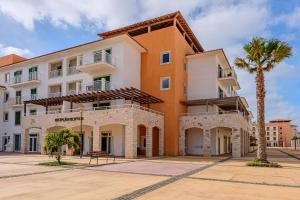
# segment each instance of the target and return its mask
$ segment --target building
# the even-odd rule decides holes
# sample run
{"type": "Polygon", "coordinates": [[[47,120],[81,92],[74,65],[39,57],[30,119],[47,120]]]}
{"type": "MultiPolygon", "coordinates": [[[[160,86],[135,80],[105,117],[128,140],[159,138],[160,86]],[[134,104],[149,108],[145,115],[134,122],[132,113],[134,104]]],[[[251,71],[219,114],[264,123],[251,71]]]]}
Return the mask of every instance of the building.
{"type": "MultiPolygon", "coordinates": [[[[272,147],[290,147],[291,145],[291,140],[295,134],[296,128],[295,126],[291,124],[291,120],[283,119],[278,119],[276,120],[272,120],[268,123],[265,124],[267,146],[272,147]]],[[[252,125],[252,135],[254,135],[257,139],[258,137],[258,133],[257,126],[254,122],[252,125]]]]}
{"type": "MultiPolygon", "coordinates": [[[[148,157],[160,155],[217,155],[229,153],[238,158],[248,152],[250,127],[250,116],[246,99],[238,96],[236,91],[240,89],[234,69],[230,65],[222,49],[205,51],[195,36],[180,12],[180,11],[99,34],[100,40],[88,43],[5,65],[0,68],[0,84],[6,87],[2,100],[3,109],[2,114],[4,119],[1,123],[2,151],[41,152],[44,136],[49,131],[54,131],[64,127],[70,128],[81,133],[81,139],[84,145],[80,148],[84,154],[90,151],[106,151],[118,156],[124,156],[128,158],[134,158],[141,154],[148,157]],[[4,142],[4,137],[9,137],[8,141],[4,142]]],[[[65,149],[67,154],[75,153],[65,149]]]]}

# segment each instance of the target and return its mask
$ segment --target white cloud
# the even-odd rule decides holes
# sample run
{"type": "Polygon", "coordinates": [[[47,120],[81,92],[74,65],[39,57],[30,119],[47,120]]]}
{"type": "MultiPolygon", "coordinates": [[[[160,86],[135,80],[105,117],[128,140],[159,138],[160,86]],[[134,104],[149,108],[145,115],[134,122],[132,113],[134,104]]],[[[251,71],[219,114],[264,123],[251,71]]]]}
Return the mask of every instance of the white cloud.
{"type": "Polygon", "coordinates": [[[56,1],[42,0],[37,1],[35,0],[16,0],[12,1],[8,0],[0,0],[0,12],[12,18],[23,25],[27,30],[34,30],[35,24],[37,22],[43,22],[47,20],[56,26],[66,27],[69,26],[80,27],[80,26],[84,27],[87,22],[88,26],[90,22],[98,26],[103,26],[106,28],[112,28],[132,21],[138,12],[135,0],[120,1],[116,0],[88,0],[90,1],[82,0],[54,0],[56,1]]]}
{"type": "Polygon", "coordinates": [[[27,56],[31,55],[31,51],[28,49],[24,49],[11,46],[3,46],[1,43],[0,45],[0,56],[3,56],[11,54],[16,54],[22,56],[27,56]]]}

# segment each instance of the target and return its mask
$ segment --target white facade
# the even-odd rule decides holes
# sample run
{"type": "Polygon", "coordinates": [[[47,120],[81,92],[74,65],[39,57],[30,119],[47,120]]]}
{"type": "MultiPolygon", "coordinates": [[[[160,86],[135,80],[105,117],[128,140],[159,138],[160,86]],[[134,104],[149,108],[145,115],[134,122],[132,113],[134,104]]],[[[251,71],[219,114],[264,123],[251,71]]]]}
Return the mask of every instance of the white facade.
{"type": "MultiPolygon", "coordinates": [[[[132,87],[140,89],[141,52],[146,50],[138,44],[127,35],[121,35],[113,38],[101,40],[46,55],[4,67],[0,68],[0,84],[8,88],[2,94],[0,100],[1,107],[0,112],[1,119],[0,122],[0,151],[20,151],[19,147],[14,148],[14,135],[22,135],[21,124],[16,124],[15,116],[16,112],[20,112],[21,119],[24,114],[22,101],[26,100],[37,99],[83,93],[94,90],[116,89],[119,88],[132,87]],[[83,72],[86,65],[96,69],[98,73],[93,73],[83,72]],[[102,58],[96,61],[94,53],[100,50],[102,58]],[[33,67],[37,67],[37,73],[29,70],[33,67]],[[5,93],[9,93],[9,98],[5,102],[5,93]],[[8,120],[3,119],[6,112],[8,115],[8,120]],[[95,82],[94,79],[99,77],[105,77],[95,82]],[[9,81],[4,79],[9,73],[9,81]],[[21,71],[22,75],[17,75],[17,71],[21,71]],[[83,70],[79,71],[82,66],[83,70]]],[[[45,113],[45,108],[37,105],[27,105],[27,112],[45,113]]],[[[49,108],[50,111],[59,109],[62,110],[69,109],[70,105],[66,102],[63,106],[49,108]]],[[[91,107],[93,103],[86,103],[84,107],[91,107]]],[[[110,104],[119,104],[123,101],[115,101],[110,104]]],[[[74,105],[75,108],[83,105],[74,105]]]]}

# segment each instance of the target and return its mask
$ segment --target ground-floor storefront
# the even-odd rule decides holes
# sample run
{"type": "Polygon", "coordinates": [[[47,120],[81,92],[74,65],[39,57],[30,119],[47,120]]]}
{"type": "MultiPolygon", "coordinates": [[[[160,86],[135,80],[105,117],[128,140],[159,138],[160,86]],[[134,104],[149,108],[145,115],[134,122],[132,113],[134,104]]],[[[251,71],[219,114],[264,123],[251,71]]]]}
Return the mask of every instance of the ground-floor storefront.
{"type": "Polygon", "coordinates": [[[68,150],[66,146],[63,148],[67,155],[81,152],[85,155],[92,151],[103,151],[115,156],[124,156],[127,158],[135,158],[140,155],[149,157],[163,155],[164,125],[164,119],[162,114],[155,112],[151,112],[151,109],[146,110],[139,106],[135,105],[125,105],[105,110],[98,110],[75,112],[30,116],[24,116],[22,126],[23,131],[22,144],[22,153],[32,153],[34,152],[43,153],[42,146],[43,148],[45,134],[49,132],[57,131],[63,128],[69,128],[80,134],[81,145],[81,149],[75,152],[68,150]]]}

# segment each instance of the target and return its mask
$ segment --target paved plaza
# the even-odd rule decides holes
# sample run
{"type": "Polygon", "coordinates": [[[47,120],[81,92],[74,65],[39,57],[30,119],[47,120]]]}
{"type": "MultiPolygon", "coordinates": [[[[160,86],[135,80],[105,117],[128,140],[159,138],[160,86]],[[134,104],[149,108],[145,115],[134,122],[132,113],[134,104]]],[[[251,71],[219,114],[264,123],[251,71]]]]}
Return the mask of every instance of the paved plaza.
{"type": "Polygon", "coordinates": [[[234,159],[227,157],[213,157],[209,158],[199,157],[165,157],[157,159],[129,159],[117,158],[114,164],[112,159],[101,159],[97,167],[94,160],[89,166],[89,158],[65,157],[65,161],[79,163],[73,166],[56,167],[41,166],[37,163],[48,161],[52,158],[42,155],[0,154],[0,199],[16,199],[20,200],[27,199],[100,199],[221,199],[240,200],[265,199],[280,200],[299,199],[300,193],[300,152],[289,149],[268,149],[269,159],[278,162],[284,167],[280,168],[258,168],[245,166],[247,160],[253,159],[254,153],[240,159],[234,159]]]}

